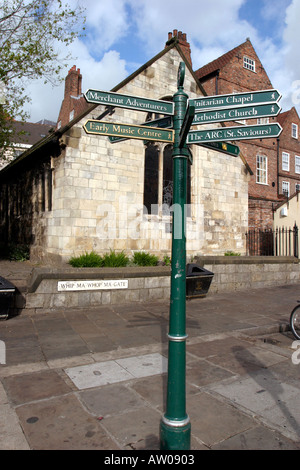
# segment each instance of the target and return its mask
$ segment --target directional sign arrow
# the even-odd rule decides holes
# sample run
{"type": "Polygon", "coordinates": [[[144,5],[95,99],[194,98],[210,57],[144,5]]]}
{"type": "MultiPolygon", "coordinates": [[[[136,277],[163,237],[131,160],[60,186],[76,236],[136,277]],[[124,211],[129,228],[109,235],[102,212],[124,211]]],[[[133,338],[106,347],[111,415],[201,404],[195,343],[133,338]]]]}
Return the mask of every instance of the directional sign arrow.
{"type": "Polygon", "coordinates": [[[183,147],[183,146],[186,142],[186,138],[189,131],[194,118],[195,112],[195,108],[192,104],[191,106],[188,106],[181,128],[179,137],[180,141],[179,143],[179,147],[183,147]]]}
{"type": "MultiPolygon", "coordinates": [[[[166,116],[168,117],[161,118],[143,123],[139,126],[155,127],[160,128],[172,128],[173,124],[173,118],[170,116],[166,116]]],[[[110,136],[108,137],[111,143],[115,143],[123,141],[129,139],[126,137],[122,137],[110,136]]]]}
{"type": "Polygon", "coordinates": [[[220,128],[208,129],[201,131],[190,131],[187,137],[187,143],[189,144],[206,142],[229,141],[269,138],[278,137],[282,131],[282,127],[277,123],[270,124],[262,125],[245,126],[241,126],[220,128]]]}
{"type": "Polygon", "coordinates": [[[281,110],[281,107],[276,103],[271,104],[263,104],[251,106],[241,107],[236,107],[228,108],[217,110],[209,110],[196,113],[193,121],[192,125],[217,122],[236,121],[240,120],[267,117],[277,116],[281,110]]]}
{"type": "Polygon", "coordinates": [[[174,141],[174,130],[167,130],[159,128],[150,127],[133,125],[117,123],[113,123],[94,120],[88,120],[84,126],[85,131],[89,134],[95,134],[109,136],[113,136],[124,137],[132,139],[147,140],[147,141],[152,140],[173,143],[174,141]]]}
{"type": "Polygon", "coordinates": [[[188,101],[195,106],[196,111],[206,109],[210,109],[229,108],[241,106],[246,106],[258,104],[276,103],[281,99],[281,95],[276,89],[257,91],[251,92],[234,94],[222,95],[217,95],[206,97],[202,97],[188,101]]]}
{"type": "Polygon", "coordinates": [[[225,153],[232,156],[238,157],[240,153],[240,151],[239,147],[233,144],[226,142],[206,142],[208,143],[198,144],[200,145],[207,148],[219,151],[220,152],[225,153]]]}
{"type": "Polygon", "coordinates": [[[112,92],[107,92],[99,90],[95,90],[89,89],[84,95],[87,102],[109,106],[122,107],[124,108],[147,112],[151,112],[159,114],[174,115],[174,103],[170,101],[157,100],[149,99],[128,95],[121,94],[112,92]]]}

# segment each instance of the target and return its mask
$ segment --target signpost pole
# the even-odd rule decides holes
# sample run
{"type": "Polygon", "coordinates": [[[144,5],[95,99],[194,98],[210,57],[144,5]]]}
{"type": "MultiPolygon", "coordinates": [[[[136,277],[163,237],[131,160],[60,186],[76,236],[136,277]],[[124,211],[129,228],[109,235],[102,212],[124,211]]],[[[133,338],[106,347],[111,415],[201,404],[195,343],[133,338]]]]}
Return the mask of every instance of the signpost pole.
{"type": "Polygon", "coordinates": [[[186,412],[186,331],[186,249],[185,226],[185,212],[187,189],[187,160],[189,155],[186,143],[180,141],[180,132],[186,111],[188,95],[183,91],[183,86],[185,70],[185,64],[181,62],[178,73],[178,89],[173,98],[175,105],[174,125],[175,137],[173,149],[173,215],[172,238],[172,263],[170,309],[169,327],[168,378],[166,412],[161,420],[160,433],[161,450],[190,450],[190,445],[191,426],[189,417],[186,412]]]}

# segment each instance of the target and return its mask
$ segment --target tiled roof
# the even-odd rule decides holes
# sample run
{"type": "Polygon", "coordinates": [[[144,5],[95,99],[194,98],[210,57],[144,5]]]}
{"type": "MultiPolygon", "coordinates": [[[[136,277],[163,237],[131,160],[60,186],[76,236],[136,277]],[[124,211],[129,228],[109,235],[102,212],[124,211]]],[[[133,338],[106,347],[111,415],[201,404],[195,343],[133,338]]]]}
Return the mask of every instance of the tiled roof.
{"type": "Polygon", "coordinates": [[[33,145],[43,138],[49,135],[49,131],[55,127],[52,125],[36,123],[31,123],[27,122],[23,123],[20,121],[16,121],[13,123],[13,127],[16,133],[12,139],[14,143],[19,143],[33,145]],[[21,132],[25,134],[18,135],[21,132]]]}
{"type": "Polygon", "coordinates": [[[198,69],[195,73],[198,79],[200,79],[214,72],[215,72],[223,67],[237,54],[239,50],[243,45],[244,44],[242,44],[229,51],[213,61],[198,69]]]}

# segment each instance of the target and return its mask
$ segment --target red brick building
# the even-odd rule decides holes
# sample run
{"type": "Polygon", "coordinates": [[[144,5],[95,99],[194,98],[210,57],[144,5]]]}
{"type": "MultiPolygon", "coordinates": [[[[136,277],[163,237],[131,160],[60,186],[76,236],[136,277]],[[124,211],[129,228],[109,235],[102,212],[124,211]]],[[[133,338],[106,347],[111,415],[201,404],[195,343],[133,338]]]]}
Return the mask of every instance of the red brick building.
{"type": "Polygon", "coordinates": [[[294,195],[296,191],[300,191],[300,145],[299,138],[300,120],[296,110],[294,107],[290,110],[282,113],[278,116],[278,122],[282,125],[283,130],[279,138],[278,157],[278,185],[279,193],[283,193],[290,197],[294,195]]]}
{"type": "MultiPolygon", "coordinates": [[[[261,139],[237,142],[242,155],[246,160],[253,172],[249,185],[249,228],[273,227],[273,210],[282,199],[282,188],[279,175],[278,156],[283,150],[283,141],[274,139],[261,139]]],[[[194,72],[208,95],[227,94],[272,89],[273,86],[266,72],[249,39],[245,42],[194,72]]],[[[259,124],[277,121],[277,117],[239,121],[245,124],[259,124]]],[[[282,120],[279,116],[278,120],[281,124],[282,120]]],[[[236,124],[231,122],[230,126],[236,124]]]]}

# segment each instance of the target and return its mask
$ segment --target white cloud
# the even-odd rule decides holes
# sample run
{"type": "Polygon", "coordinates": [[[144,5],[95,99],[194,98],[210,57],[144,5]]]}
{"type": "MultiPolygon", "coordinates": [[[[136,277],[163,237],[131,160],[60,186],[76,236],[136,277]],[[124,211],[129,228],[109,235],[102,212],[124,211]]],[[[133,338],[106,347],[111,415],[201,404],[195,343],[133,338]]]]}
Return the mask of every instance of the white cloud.
{"type": "Polygon", "coordinates": [[[93,56],[98,57],[104,52],[108,50],[117,41],[126,35],[129,26],[128,15],[126,8],[126,2],[123,0],[102,0],[98,1],[92,0],[84,0],[83,4],[86,9],[86,37],[84,41],[88,46],[90,52],[93,56]]]}
{"type": "MultiPolygon", "coordinates": [[[[74,65],[79,68],[83,77],[82,90],[84,92],[89,88],[94,88],[108,90],[112,88],[127,76],[126,65],[125,61],[121,59],[118,52],[111,50],[104,54],[102,60],[98,61],[92,58],[86,46],[79,41],[75,41],[71,51],[76,51],[76,59],[70,61],[66,70],[66,76],[69,69],[74,65]]],[[[54,88],[51,84],[45,85],[43,80],[39,80],[32,83],[27,87],[27,92],[33,101],[24,108],[31,114],[30,122],[36,122],[44,118],[56,122],[64,94],[64,83],[54,88]]]]}
{"type": "Polygon", "coordinates": [[[152,52],[156,52],[162,49],[167,39],[167,32],[176,29],[188,33],[188,40],[203,47],[212,47],[221,42],[224,51],[234,43],[245,40],[249,31],[253,32],[253,28],[247,23],[238,19],[238,12],[245,0],[226,0],[226,7],[224,7],[224,0],[211,0],[207,2],[196,0],[186,0],[183,5],[182,0],[151,0],[151,2],[144,0],[129,0],[130,4],[133,9],[138,32],[140,38],[152,52]]]}
{"type": "Polygon", "coordinates": [[[300,2],[297,0],[293,0],[289,7],[287,8],[286,13],[286,27],[284,32],[283,37],[287,45],[288,49],[286,53],[286,66],[290,69],[294,79],[300,79],[300,71],[299,48],[300,33],[299,30],[300,6],[300,2]]]}
{"type": "MultiPolygon", "coordinates": [[[[82,40],[77,40],[69,49],[73,57],[67,67],[74,65],[80,68],[83,76],[83,91],[91,87],[101,89],[110,89],[128,75],[128,71],[136,56],[134,50],[139,51],[139,60],[146,62],[155,54],[162,50],[168,38],[168,32],[177,29],[186,33],[191,46],[193,65],[195,70],[240,44],[249,37],[273,84],[285,96],[282,105],[290,106],[292,93],[296,91],[292,86],[294,80],[300,80],[300,75],[298,19],[300,15],[300,0],[264,0],[258,3],[252,0],[211,0],[207,3],[203,0],[187,0],[183,3],[179,0],[63,0],[73,7],[80,1],[86,9],[87,23],[87,36],[82,40]],[[257,17],[257,21],[241,19],[240,10],[242,6],[254,9],[263,16],[257,17]],[[267,31],[263,29],[265,25],[273,24],[277,26],[267,31]],[[122,41],[125,48],[118,50],[122,41]],[[280,9],[281,21],[277,18],[280,9]]],[[[29,88],[35,103],[31,107],[33,121],[44,118],[56,120],[63,95],[63,87],[52,90],[51,86],[45,86],[40,82],[29,88]]]]}

